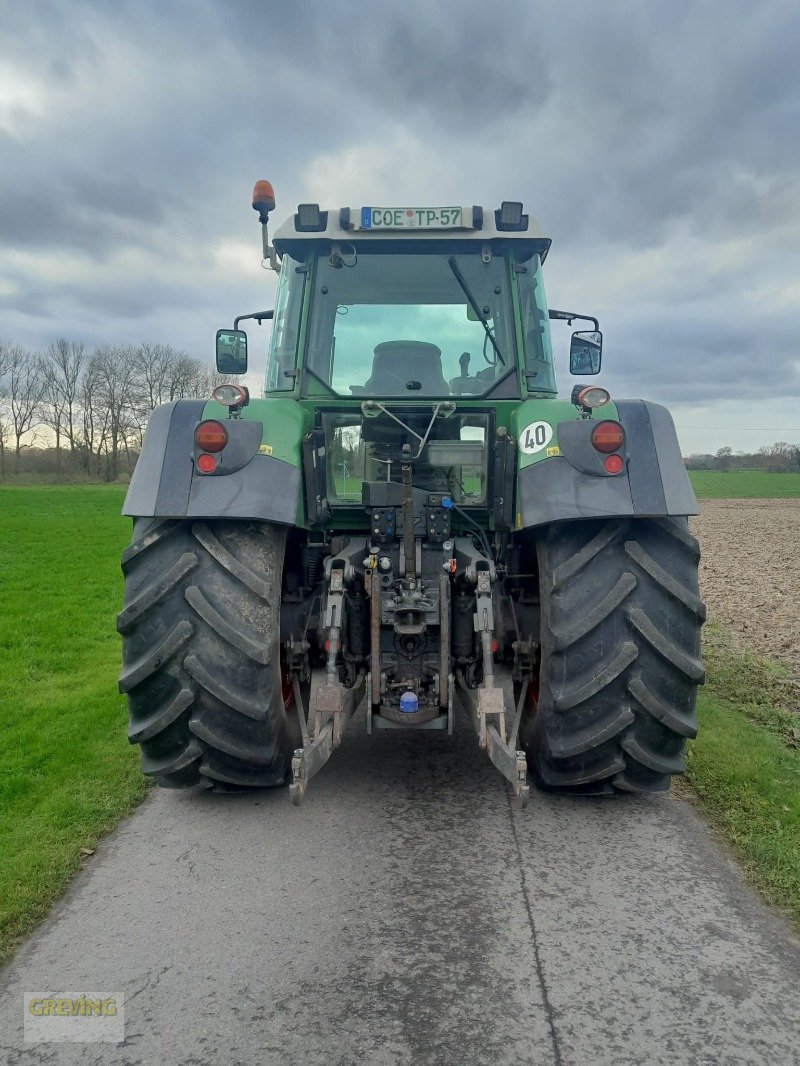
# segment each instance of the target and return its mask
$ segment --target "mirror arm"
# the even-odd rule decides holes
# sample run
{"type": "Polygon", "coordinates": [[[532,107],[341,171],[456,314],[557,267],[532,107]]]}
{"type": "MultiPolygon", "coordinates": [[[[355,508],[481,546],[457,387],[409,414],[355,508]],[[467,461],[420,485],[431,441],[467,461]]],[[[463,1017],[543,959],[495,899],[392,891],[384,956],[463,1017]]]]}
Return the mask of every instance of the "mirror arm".
{"type": "Polygon", "coordinates": [[[264,319],[274,319],[274,310],[269,310],[251,314],[241,315],[234,319],[234,330],[238,330],[240,321],[253,319],[257,321],[260,326],[264,319]]]}
{"type": "Polygon", "coordinates": [[[599,333],[599,323],[597,319],[591,316],[575,313],[550,309],[547,314],[551,320],[561,320],[565,321],[571,326],[573,319],[577,319],[593,323],[594,330],[599,333]]]}
{"type": "Polygon", "coordinates": [[[268,222],[269,212],[265,214],[260,214],[259,218],[262,224],[262,266],[265,261],[269,263],[270,268],[278,274],[281,270],[281,264],[274,246],[269,243],[268,222]]]}

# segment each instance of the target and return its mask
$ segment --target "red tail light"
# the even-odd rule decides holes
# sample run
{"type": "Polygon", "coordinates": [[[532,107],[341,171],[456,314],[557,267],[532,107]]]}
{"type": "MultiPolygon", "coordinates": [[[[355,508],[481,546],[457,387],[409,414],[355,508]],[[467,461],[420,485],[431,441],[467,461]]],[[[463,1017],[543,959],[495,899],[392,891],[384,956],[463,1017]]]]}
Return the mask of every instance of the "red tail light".
{"type": "Polygon", "coordinates": [[[608,454],[602,462],[607,473],[615,475],[621,473],[624,467],[624,460],[617,454],[608,454]]]}
{"type": "Polygon", "coordinates": [[[215,470],[217,461],[213,455],[205,453],[201,453],[197,459],[197,467],[201,473],[207,474],[211,473],[215,470]]]}
{"type": "Polygon", "coordinates": [[[213,453],[221,451],[228,442],[228,434],[223,424],[215,420],[200,422],[195,431],[195,441],[198,447],[204,451],[213,453]]]}
{"type": "Polygon", "coordinates": [[[591,432],[591,442],[595,449],[603,453],[609,453],[618,451],[623,447],[625,439],[624,431],[619,423],[611,421],[604,421],[597,424],[591,432]]]}

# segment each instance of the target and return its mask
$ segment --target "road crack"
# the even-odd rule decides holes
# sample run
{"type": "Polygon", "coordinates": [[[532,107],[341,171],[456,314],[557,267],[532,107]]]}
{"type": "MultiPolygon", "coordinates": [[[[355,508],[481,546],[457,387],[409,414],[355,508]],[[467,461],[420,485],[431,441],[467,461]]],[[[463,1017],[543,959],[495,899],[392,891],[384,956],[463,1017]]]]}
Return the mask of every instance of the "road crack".
{"type": "Polygon", "coordinates": [[[552,1042],[555,1066],[562,1066],[563,1061],[555,1023],[555,1013],[548,992],[538,941],[538,936],[532,909],[520,842],[514,818],[514,810],[511,800],[510,792],[505,790],[509,808],[509,817],[519,864],[521,888],[530,931],[537,977],[543,1004],[552,1042]]]}

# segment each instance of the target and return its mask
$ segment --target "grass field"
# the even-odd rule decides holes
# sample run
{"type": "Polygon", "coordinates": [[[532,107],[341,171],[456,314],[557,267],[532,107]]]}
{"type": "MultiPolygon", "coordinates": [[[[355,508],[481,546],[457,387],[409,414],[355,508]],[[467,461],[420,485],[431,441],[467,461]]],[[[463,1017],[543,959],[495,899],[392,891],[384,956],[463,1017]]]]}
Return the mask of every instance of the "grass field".
{"type": "Polygon", "coordinates": [[[734,655],[728,650],[725,633],[713,623],[707,628],[704,653],[709,678],[698,699],[699,735],[688,747],[687,778],[702,809],[734,849],[749,879],[769,901],[786,909],[796,927],[800,928],[800,717],[797,710],[799,687],[784,667],[761,657],[734,655]]]}
{"type": "Polygon", "coordinates": [[[731,472],[709,471],[690,471],[689,475],[696,494],[700,498],[775,498],[800,497],[800,473],[786,473],[772,474],[755,470],[740,470],[731,472]]]}
{"type": "Polygon", "coordinates": [[[129,521],[119,516],[125,490],[118,487],[0,488],[0,958],[43,916],[82,861],[82,849],[92,849],[98,839],[144,796],[136,751],[126,742],[126,705],[115,689],[120,655],[114,620],[121,594],[120,553],[129,538],[129,521]]]}

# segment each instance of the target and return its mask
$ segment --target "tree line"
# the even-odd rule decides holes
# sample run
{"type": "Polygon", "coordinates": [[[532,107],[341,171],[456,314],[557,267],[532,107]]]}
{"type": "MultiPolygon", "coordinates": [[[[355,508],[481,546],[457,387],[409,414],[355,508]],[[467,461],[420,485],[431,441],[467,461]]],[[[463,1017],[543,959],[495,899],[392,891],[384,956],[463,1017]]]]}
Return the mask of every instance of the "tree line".
{"type": "Polygon", "coordinates": [[[105,345],[90,350],[83,342],[60,338],[42,352],[33,352],[14,344],[0,341],[0,479],[32,473],[68,479],[77,477],[113,481],[130,474],[138,454],[149,415],[158,404],[185,397],[205,397],[222,378],[209,365],[167,344],[105,345]]]}
{"type": "Polygon", "coordinates": [[[714,454],[706,453],[692,454],[685,461],[688,470],[711,470],[726,471],[746,469],[754,469],[772,473],[781,473],[800,472],[800,445],[783,442],[778,442],[758,449],[754,452],[735,451],[729,446],[722,447],[714,454]]]}

